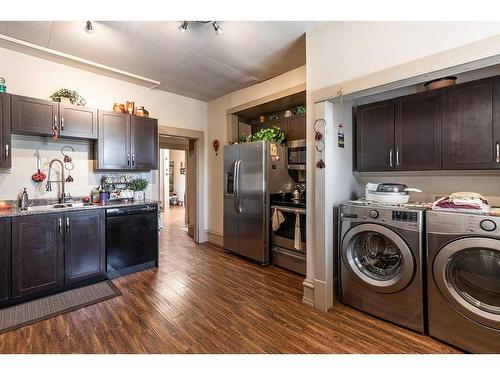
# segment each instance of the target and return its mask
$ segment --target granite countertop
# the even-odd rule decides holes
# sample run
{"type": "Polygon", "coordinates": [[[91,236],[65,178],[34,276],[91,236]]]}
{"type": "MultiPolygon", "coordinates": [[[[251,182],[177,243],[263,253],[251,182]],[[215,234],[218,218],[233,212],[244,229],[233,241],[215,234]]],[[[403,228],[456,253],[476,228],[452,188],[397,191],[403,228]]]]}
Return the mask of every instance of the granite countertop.
{"type": "MultiPolygon", "coordinates": [[[[55,208],[37,209],[32,207],[40,207],[40,205],[30,205],[30,209],[26,210],[22,210],[18,207],[14,207],[8,210],[0,210],[0,218],[7,218],[23,216],[46,214],[61,213],[83,210],[118,208],[137,206],[148,204],[158,204],[158,201],[150,200],[143,201],[109,201],[105,204],[95,204],[83,206],[69,206],[62,208],[55,208]]],[[[76,204],[80,204],[83,202],[71,202],[76,204]]],[[[50,204],[57,204],[55,203],[47,203],[50,204]]],[[[69,201],[67,205],[71,204],[69,201]]]]}

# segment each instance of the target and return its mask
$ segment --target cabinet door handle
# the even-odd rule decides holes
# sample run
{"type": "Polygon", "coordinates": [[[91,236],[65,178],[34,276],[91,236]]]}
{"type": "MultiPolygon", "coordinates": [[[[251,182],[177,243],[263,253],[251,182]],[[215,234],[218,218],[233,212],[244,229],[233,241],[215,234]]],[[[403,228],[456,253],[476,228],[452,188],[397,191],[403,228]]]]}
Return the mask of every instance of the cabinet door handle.
{"type": "Polygon", "coordinates": [[[70,232],[69,231],[70,225],[70,221],[69,217],[66,217],[66,233],[70,232]]]}
{"type": "Polygon", "coordinates": [[[8,158],[9,158],[9,147],[10,147],[7,143],[5,146],[5,157],[8,158]]]}
{"type": "Polygon", "coordinates": [[[133,153],[132,156],[132,165],[135,166],[135,153],[133,153]]]}
{"type": "Polygon", "coordinates": [[[399,156],[399,148],[396,148],[396,166],[399,166],[400,165],[399,156]]]}
{"type": "Polygon", "coordinates": [[[130,166],[130,153],[127,153],[127,165],[130,166]]]}
{"type": "Polygon", "coordinates": [[[61,131],[64,131],[64,116],[61,116],[61,131]]]}
{"type": "Polygon", "coordinates": [[[59,232],[61,235],[62,231],[62,218],[59,218],[59,232]]]}
{"type": "Polygon", "coordinates": [[[393,167],[393,151],[394,150],[390,149],[389,154],[389,166],[392,167],[393,167]]]}
{"type": "Polygon", "coordinates": [[[496,163],[500,163],[500,144],[498,141],[496,144],[496,163]]]}

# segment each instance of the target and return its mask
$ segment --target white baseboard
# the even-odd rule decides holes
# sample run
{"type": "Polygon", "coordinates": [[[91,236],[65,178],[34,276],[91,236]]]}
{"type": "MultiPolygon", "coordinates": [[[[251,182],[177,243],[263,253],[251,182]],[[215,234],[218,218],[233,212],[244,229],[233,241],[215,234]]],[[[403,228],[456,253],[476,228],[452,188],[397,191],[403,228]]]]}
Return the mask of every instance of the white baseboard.
{"type": "Polygon", "coordinates": [[[208,230],[206,231],[207,235],[207,238],[208,242],[219,246],[223,247],[223,235],[217,232],[208,230]]]}
{"type": "Polygon", "coordinates": [[[307,279],[303,281],[303,297],[302,302],[312,307],[314,307],[314,283],[307,279]]]}

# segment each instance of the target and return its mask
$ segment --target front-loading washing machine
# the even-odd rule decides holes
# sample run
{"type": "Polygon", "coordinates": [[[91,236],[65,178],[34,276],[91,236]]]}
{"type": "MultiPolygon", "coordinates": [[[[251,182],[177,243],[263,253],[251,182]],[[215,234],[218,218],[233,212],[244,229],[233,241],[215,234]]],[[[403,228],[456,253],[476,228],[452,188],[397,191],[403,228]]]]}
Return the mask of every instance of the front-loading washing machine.
{"type": "Polygon", "coordinates": [[[425,332],[423,275],[424,245],[425,232],[424,227],[424,208],[414,208],[350,203],[340,206],[339,248],[340,298],[343,303],[380,318],[419,332],[425,332]]]}
{"type": "Polygon", "coordinates": [[[451,212],[427,211],[427,240],[428,254],[427,258],[428,280],[428,313],[429,335],[470,352],[481,353],[500,353],[500,217],[451,212]]]}

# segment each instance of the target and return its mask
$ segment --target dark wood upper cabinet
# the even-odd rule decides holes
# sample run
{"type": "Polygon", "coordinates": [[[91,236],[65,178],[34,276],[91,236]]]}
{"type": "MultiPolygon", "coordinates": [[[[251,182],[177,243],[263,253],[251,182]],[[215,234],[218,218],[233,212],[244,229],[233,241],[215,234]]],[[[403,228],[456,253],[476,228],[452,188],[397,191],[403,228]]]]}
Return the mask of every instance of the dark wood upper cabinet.
{"type": "Polygon", "coordinates": [[[11,96],[8,94],[0,93],[0,168],[11,168],[11,96]]]}
{"type": "Polygon", "coordinates": [[[356,110],[356,137],[357,141],[356,154],[356,166],[358,171],[389,171],[395,169],[394,148],[394,99],[358,106],[356,110]]]}
{"type": "Polygon", "coordinates": [[[306,114],[302,115],[298,115],[293,117],[290,117],[288,123],[289,123],[287,140],[291,141],[294,140],[306,139],[306,114]]]}
{"type": "Polygon", "coordinates": [[[64,264],[63,243],[63,216],[58,214],[50,214],[46,215],[36,215],[12,218],[12,298],[18,298],[40,292],[55,290],[63,286],[64,282],[63,273],[64,264]]]}
{"type": "Polygon", "coordinates": [[[60,125],[60,133],[61,137],[67,137],[85,139],[97,139],[98,135],[98,127],[97,110],[91,108],[68,104],[60,103],[59,107],[60,125]]]}
{"type": "Polygon", "coordinates": [[[156,119],[136,116],[131,116],[131,138],[131,168],[134,170],[148,170],[157,169],[158,137],[158,123],[156,119]]]}
{"type": "Polygon", "coordinates": [[[108,111],[103,111],[99,110],[99,123],[98,136],[97,159],[97,169],[102,170],[126,170],[131,168],[130,133],[130,115],[126,114],[108,111]]]}
{"type": "Polygon", "coordinates": [[[11,285],[11,224],[10,219],[0,219],[0,304],[10,299],[11,285]]]}
{"type": "Polygon", "coordinates": [[[51,101],[16,95],[12,95],[12,132],[20,134],[53,135],[53,126],[58,127],[59,122],[58,115],[58,107],[59,103],[51,101]]]}
{"type": "Polygon", "coordinates": [[[64,220],[65,230],[65,284],[68,285],[88,279],[95,278],[104,275],[105,271],[105,210],[95,210],[67,213],[64,220]]]}
{"type": "Polygon", "coordinates": [[[441,89],[417,94],[400,97],[395,100],[395,145],[394,164],[396,170],[428,170],[441,169],[441,89]]]}
{"type": "Polygon", "coordinates": [[[458,85],[443,89],[443,165],[444,169],[489,169],[500,168],[500,107],[500,91],[498,79],[484,79],[458,85]]]}

